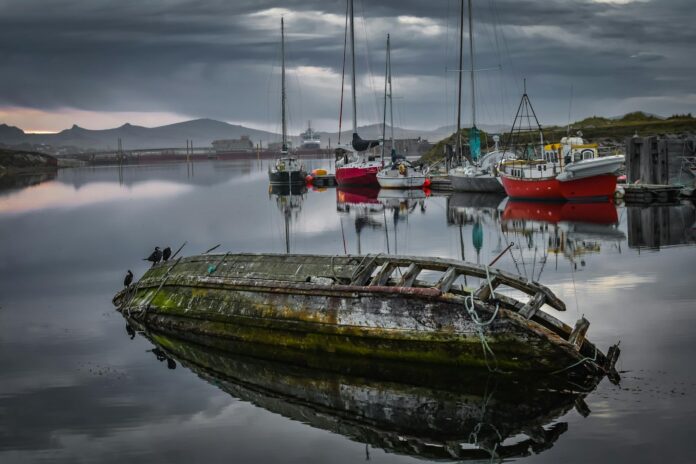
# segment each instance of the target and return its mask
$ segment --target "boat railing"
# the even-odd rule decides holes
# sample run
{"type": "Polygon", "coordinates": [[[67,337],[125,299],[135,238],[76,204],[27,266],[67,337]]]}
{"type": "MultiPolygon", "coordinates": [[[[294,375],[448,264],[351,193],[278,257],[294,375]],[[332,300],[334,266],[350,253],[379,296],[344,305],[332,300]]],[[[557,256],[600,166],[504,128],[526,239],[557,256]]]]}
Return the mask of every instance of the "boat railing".
{"type": "Polygon", "coordinates": [[[472,294],[477,300],[486,301],[493,297],[492,292],[501,285],[508,286],[532,297],[520,310],[521,314],[529,319],[542,306],[546,304],[560,311],[565,311],[565,304],[546,287],[540,284],[495,268],[458,261],[439,258],[423,258],[411,256],[366,255],[354,272],[350,285],[359,286],[386,286],[393,285],[399,287],[430,286],[444,293],[457,293],[472,294]],[[455,289],[454,284],[460,276],[475,277],[483,280],[477,289],[471,291],[455,289]],[[418,276],[425,271],[437,271],[443,273],[437,282],[418,281],[418,276]],[[398,277],[393,277],[399,268],[398,277]],[[405,272],[401,272],[401,268],[406,268],[405,272]]]}

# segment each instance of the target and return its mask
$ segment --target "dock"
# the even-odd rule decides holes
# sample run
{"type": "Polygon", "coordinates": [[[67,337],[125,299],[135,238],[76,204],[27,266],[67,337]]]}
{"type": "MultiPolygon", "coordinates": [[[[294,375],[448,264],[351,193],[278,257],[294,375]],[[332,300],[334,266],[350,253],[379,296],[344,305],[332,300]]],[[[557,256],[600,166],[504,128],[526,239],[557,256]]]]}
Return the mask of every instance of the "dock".
{"type": "Polygon", "coordinates": [[[327,174],[321,175],[314,176],[311,182],[313,186],[318,187],[333,187],[337,186],[336,178],[334,174],[327,174]]]}
{"type": "Polygon", "coordinates": [[[693,197],[695,182],[696,171],[693,167],[693,162],[696,158],[696,138],[690,138],[685,139],[661,137],[633,137],[626,139],[626,170],[627,184],[621,187],[626,203],[659,204],[673,204],[683,197],[693,197]]]}
{"type": "Polygon", "coordinates": [[[431,183],[429,187],[433,190],[442,191],[453,191],[452,185],[448,175],[435,175],[430,178],[431,183]]]}

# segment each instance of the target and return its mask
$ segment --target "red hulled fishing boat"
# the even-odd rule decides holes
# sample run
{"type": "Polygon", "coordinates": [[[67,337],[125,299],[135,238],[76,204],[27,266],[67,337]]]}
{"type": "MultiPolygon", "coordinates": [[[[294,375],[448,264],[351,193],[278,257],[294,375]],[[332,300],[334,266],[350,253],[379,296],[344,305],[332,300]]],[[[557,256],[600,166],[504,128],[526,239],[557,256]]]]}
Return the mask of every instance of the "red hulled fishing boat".
{"type": "Polygon", "coordinates": [[[616,188],[618,172],[624,162],[624,156],[620,155],[599,157],[597,144],[588,144],[580,137],[564,137],[560,143],[544,145],[543,134],[526,92],[522,98],[508,141],[508,151],[515,154],[515,158],[503,160],[499,165],[499,178],[508,196],[515,199],[588,201],[612,199],[616,188]],[[536,121],[537,128],[521,128],[522,121],[532,121],[536,121]],[[538,133],[539,140],[535,140],[538,133]]]}

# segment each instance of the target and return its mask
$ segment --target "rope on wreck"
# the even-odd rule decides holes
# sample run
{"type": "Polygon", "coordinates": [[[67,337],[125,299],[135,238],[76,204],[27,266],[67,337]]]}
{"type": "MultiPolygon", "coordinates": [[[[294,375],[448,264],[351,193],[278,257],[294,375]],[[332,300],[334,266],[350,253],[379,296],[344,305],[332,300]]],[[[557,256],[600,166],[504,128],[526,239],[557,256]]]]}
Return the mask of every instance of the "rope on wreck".
{"type": "Polygon", "coordinates": [[[588,361],[596,362],[597,356],[598,351],[596,345],[594,348],[594,356],[592,357],[584,357],[578,361],[564,368],[551,372],[551,375],[553,375],[561,373],[576,367],[588,361]]]}
{"type": "MultiPolygon", "coordinates": [[[[482,329],[491,324],[497,316],[499,309],[499,303],[496,302],[495,310],[491,318],[486,321],[482,321],[475,309],[474,297],[473,292],[465,297],[464,301],[467,312],[476,326],[476,331],[481,343],[487,369],[491,372],[506,373],[499,369],[496,355],[488,343],[482,329]],[[488,359],[489,355],[493,359],[494,367],[489,364],[488,359]]],[[[490,276],[489,270],[489,266],[485,264],[487,282],[488,282],[492,298],[495,298],[495,295],[490,276]]]]}

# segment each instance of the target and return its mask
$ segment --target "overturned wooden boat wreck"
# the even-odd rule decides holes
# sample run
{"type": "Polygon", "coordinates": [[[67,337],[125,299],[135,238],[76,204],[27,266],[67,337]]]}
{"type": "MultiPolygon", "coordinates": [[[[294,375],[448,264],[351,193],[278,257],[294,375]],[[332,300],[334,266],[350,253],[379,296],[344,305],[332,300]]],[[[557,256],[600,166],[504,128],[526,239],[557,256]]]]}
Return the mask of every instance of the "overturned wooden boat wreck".
{"type": "Polygon", "coordinates": [[[597,378],[582,386],[558,376],[492,376],[486,369],[466,368],[448,368],[424,364],[391,362],[359,357],[348,357],[280,349],[276,347],[239,342],[225,343],[219,339],[178,332],[176,336],[148,330],[134,320],[131,328],[139,331],[156,346],[156,355],[170,367],[177,362],[211,384],[237,398],[276,414],[392,453],[434,460],[470,460],[488,462],[493,457],[503,459],[526,456],[549,449],[568,428],[568,424],[557,420],[574,408],[584,417],[591,412],[583,398],[596,387],[597,378]]]}
{"type": "Polygon", "coordinates": [[[113,302],[121,311],[150,328],[177,331],[316,352],[328,352],[385,359],[462,366],[484,366],[503,371],[527,371],[560,372],[593,376],[613,373],[619,349],[612,347],[606,356],[584,337],[590,324],[583,317],[573,329],[540,309],[545,304],[562,312],[566,306],[545,286],[499,270],[454,260],[408,256],[367,255],[363,256],[336,256],[227,253],[223,255],[199,255],[157,265],[147,271],[140,281],[117,294],[113,302]],[[502,286],[530,295],[529,301],[523,302],[502,294],[502,286]],[[480,278],[480,285],[473,289],[457,283],[462,279],[480,278]],[[439,274],[436,280],[424,280],[439,274]]]}

